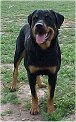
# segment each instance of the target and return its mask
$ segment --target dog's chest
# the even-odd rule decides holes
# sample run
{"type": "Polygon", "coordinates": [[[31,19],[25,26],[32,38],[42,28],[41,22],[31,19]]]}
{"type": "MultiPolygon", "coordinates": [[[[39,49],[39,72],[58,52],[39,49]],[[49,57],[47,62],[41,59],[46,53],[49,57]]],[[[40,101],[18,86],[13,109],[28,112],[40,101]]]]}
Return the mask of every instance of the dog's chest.
{"type": "Polygon", "coordinates": [[[50,48],[46,50],[42,50],[39,48],[30,48],[27,52],[26,61],[28,66],[31,65],[39,67],[44,67],[57,66],[57,62],[58,64],[57,60],[58,62],[57,55],[56,47],[52,48],[50,48]]]}
{"type": "Polygon", "coordinates": [[[36,65],[46,67],[44,66],[49,66],[53,65],[54,61],[55,59],[56,61],[55,57],[56,58],[54,55],[56,54],[52,55],[54,54],[51,52],[37,52],[33,55],[31,54],[30,58],[33,59],[33,60],[36,65]]]}

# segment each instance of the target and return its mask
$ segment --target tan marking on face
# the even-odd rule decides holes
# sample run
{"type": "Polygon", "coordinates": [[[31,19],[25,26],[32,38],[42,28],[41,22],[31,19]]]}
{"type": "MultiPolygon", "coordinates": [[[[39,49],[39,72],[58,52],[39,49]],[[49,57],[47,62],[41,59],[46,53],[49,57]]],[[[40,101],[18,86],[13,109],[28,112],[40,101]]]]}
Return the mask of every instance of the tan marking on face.
{"type": "Polygon", "coordinates": [[[54,31],[51,27],[47,27],[46,33],[48,33],[49,31],[50,35],[47,41],[46,41],[42,44],[38,45],[43,49],[48,49],[46,48],[50,47],[51,42],[55,34],[54,35],[54,31]]]}
{"type": "Polygon", "coordinates": [[[32,29],[33,36],[35,37],[35,25],[32,29]]]}
{"type": "MultiPolygon", "coordinates": [[[[55,36],[55,33],[53,29],[54,28],[48,27],[44,24],[44,28],[45,32],[50,34],[48,39],[42,44],[37,44],[43,49],[48,49],[46,48],[50,47],[51,42],[54,36],[55,36]]],[[[35,25],[32,29],[33,36],[35,37],[35,27],[36,29],[35,25]]]]}
{"type": "Polygon", "coordinates": [[[44,43],[39,45],[42,49],[48,49],[46,48],[50,47],[50,41],[49,40],[44,43]]]}

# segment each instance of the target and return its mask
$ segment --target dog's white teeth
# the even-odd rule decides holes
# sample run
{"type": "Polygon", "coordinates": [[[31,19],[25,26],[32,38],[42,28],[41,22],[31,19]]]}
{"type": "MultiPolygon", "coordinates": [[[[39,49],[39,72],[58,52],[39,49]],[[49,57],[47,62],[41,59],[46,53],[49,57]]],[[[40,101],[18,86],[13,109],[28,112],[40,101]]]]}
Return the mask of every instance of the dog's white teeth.
{"type": "Polygon", "coordinates": [[[49,38],[48,37],[48,33],[45,34],[45,39],[49,38]]]}
{"type": "Polygon", "coordinates": [[[47,33],[44,35],[47,36],[49,34],[47,33]]]}

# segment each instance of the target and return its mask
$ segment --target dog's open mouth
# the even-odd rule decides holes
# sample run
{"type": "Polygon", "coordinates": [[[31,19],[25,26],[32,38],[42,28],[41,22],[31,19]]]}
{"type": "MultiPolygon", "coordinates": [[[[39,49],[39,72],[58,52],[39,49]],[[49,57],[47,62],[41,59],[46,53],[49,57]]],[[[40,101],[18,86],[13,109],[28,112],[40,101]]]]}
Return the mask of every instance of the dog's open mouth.
{"type": "Polygon", "coordinates": [[[45,42],[45,40],[46,42],[50,35],[49,31],[48,33],[42,34],[36,34],[36,43],[41,44],[45,42]]]}

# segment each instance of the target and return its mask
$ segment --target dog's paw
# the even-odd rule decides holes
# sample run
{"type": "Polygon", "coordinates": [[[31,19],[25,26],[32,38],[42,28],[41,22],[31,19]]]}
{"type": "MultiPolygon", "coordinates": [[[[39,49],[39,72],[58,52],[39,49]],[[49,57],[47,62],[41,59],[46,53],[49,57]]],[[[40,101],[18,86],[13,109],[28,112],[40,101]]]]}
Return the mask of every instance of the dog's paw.
{"type": "Polygon", "coordinates": [[[51,114],[55,111],[53,102],[50,102],[48,105],[47,111],[50,115],[51,114]]]}
{"type": "Polygon", "coordinates": [[[30,114],[33,115],[37,115],[39,113],[39,109],[38,106],[33,106],[30,110],[30,114]]]}
{"type": "Polygon", "coordinates": [[[51,114],[55,111],[54,109],[54,105],[50,106],[49,106],[47,111],[50,115],[51,114]]]}
{"type": "Polygon", "coordinates": [[[51,114],[55,111],[54,106],[54,104],[53,99],[49,98],[48,101],[47,111],[50,115],[51,114]]]}
{"type": "Polygon", "coordinates": [[[16,88],[13,88],[12,86],[9,88],[10,92],[15,92],[16,90],[16,88]]]}
{"type": "Polygon", "coordinates": [[[12,82],[11,86],[10,87],[10,92],[15,92],[17,88],[16,87],[16,82],[12,82]]]}

